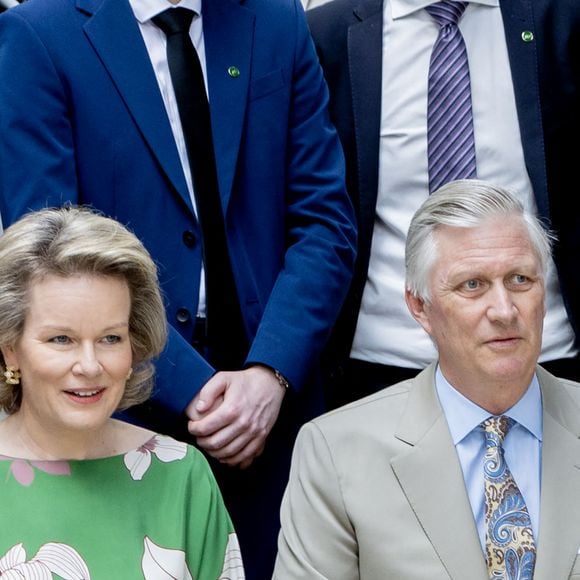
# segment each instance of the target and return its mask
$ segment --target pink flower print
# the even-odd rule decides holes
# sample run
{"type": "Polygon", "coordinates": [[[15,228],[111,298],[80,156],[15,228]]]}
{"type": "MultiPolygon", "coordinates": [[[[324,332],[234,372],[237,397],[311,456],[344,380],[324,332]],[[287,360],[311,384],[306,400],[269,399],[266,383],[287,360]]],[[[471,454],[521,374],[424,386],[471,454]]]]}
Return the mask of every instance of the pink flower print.
{"type": "Polygon", "coordinates": [[[156,435],[142,446],[135,450],[128,452],[124,457],[124,461],[125,465],[129,471],[133,480],[141,480],[151,464],[151,454],[153,454],[161,461],[165,463],[180,460],[186,456],[187,450],[187,444],[177,441],[169,437],[161,435],[156,435]]]}
{"type": "Polygon", "coordinates": [[[47,461],[37,460],[13,459],[8,457],[0,456],[0,459],[11,461],[10,471],[18,483],[27,487],[33,483],[35,476],[34,468],[49,474],[56,475],[70,475],[70,466],[68,461],[47,461]]]}

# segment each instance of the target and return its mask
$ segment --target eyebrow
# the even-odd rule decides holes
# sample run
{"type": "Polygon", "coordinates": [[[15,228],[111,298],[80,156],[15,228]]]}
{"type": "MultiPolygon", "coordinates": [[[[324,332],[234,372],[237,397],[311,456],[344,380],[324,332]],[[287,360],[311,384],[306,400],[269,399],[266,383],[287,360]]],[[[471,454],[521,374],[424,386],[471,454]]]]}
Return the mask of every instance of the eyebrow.
{"type": "MultiPolygon", "coordinates": [[[[488,277],[488,274],[481,269],[464,269],[462,270],[457,270],[448,276],[448,280],[455,281],[459,280],[462,281],[466,281],[474,279],[484,279],[488,277]]],[[[522,274],[528,276],[540,275],[542,272],[542,267],[532,264],[523,264],[523,263],[505,272],[501,277],[504,278],[517,274],[522,274]]]]}
{"type": "MultiPolygon", "coordinates": [[[[43,329],[56,331],[69,332],[73,330],[71,327],[63,326],[56,324],[52,324],[48,323],[48,324],[43,325],[39,328],[43,329]]],[[[129,328],[129,322],[120,322],[122,323],[117,323],[109,326],[101,330],[105,332],[122,328],[129,328]]]]}

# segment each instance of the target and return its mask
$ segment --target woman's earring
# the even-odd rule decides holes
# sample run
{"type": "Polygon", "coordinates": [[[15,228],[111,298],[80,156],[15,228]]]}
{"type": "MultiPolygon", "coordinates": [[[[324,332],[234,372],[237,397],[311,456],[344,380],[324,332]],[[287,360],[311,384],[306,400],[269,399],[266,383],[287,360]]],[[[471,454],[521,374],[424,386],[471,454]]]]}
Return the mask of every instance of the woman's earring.
{"type": "Polygon", "coordinates": [[[20,371],[15,367],[11,365],[8,365],[4,373],[3,373],[5,378],[5,382],[10,385],[16,385],[20,384],[20,380],[21,376],[20,371]]]}
{"type": "Polygon", "coordinates": [[[133,368],[130,368],[128,374],[127,372],[126,381],[130,381],[129,380],[131,377],[133,373],[133,368]]]}

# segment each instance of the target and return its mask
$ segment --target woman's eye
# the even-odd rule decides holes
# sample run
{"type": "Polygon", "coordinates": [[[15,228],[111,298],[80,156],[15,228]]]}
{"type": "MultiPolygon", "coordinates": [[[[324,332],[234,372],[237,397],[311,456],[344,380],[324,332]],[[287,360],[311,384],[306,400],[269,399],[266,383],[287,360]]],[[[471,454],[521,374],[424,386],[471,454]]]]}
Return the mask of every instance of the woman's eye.
{"type": "Polygon", "coordinates": [[[61,335],[53,337],[48,341],[57,344],[68,344],[70,341],[69,337],[65,335],[61,335]]]}
{"type": "Polygon", "coordinates": [[[120,342],[121,341],[121,337],[117,335],[108,335],[103,338],[104,342],[108,344],[116,344],[120,342]]]}

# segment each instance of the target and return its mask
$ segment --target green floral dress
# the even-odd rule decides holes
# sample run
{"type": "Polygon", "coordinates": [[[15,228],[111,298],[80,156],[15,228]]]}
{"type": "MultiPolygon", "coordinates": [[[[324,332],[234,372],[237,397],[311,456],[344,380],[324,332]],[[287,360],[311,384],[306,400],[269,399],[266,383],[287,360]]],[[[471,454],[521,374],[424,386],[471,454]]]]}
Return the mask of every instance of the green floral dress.
{"type": "Polygon", "coordinates": [[[156,435],[143,446],[123,455],[85,461],[31,461],[0,456],[0,577],[5,580],[90,580],[242,580],[244,575],[237,539],[214,478],[203,456],[194,448],[165,436],[156,435]]]}

